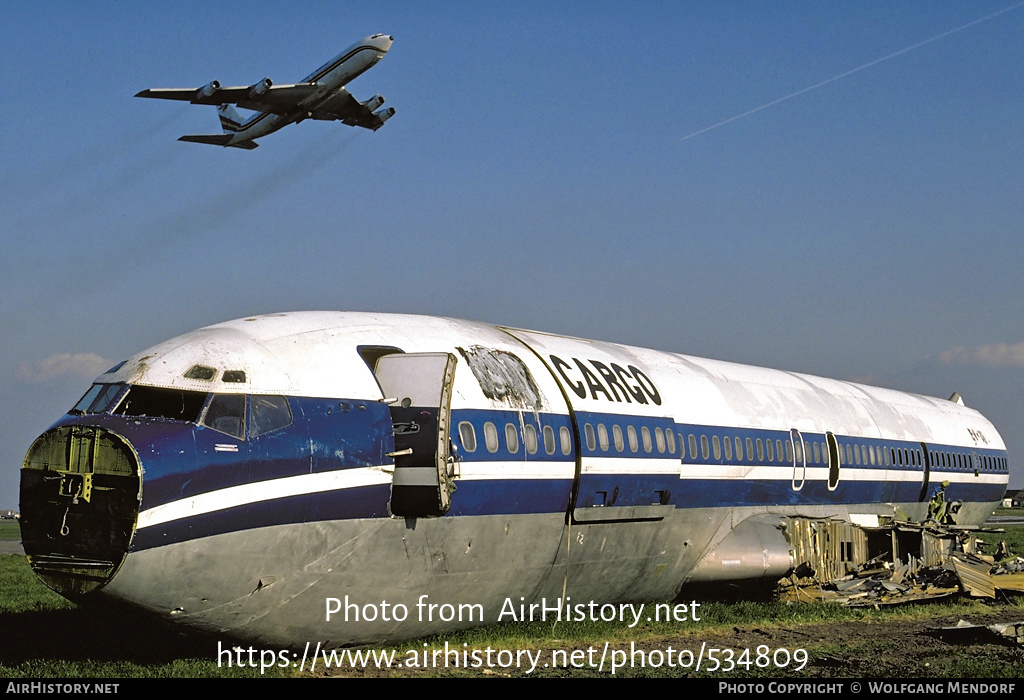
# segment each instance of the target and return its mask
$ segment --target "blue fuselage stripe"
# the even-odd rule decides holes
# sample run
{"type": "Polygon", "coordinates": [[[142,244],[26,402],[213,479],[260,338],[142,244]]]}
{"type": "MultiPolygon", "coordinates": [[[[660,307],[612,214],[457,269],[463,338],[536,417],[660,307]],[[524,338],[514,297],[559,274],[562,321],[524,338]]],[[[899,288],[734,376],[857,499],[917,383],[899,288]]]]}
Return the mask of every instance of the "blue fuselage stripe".
{"type": "MultiPolygon", "coordinates": [[[[838,437],[843,456],[834,490],[820,475],[826,465],[825,434],[804,433],[808,469],[819,475],[795,485],[792,463],[775,448],[772,459],[759,451],[752,461],[746,451],[747,441],[789,442],[790,432],[678,424],[667,418],[577,411],[578,438],[568,414],[510,410],[462,409],[452,411],[451,438],[466,478],[457,479],[448,517],[567,512],[575,473],[579,476],[575,508],[661,504],[684,508],[797,506],[835,504],[915,503],[921,500],[925,476],[921,442],[838,437]],[[713,472],[715,468],[767,468],[768,478],[731,478],[713,472]],[[864,447],[873,448],[876,464],[847,463],[846,444],[864,461],[864,447]],[[526,472],[491,476],[497,462],[530,467],[526,472]],[[726,458],[725,439],[742,447],[726,458]],[[690,453],[690,435],[699,446],[695,455],[690,453]],[[709,441],[707,456],[702,452],[701,436],[709,441]],[[532,426],[533,439],[528,443],[524,426],[532,426]],[[813,443],[819,443],[818,459],[814,460],[813,443]],[[473,464],[485,469],[473,477],[473,464]],[[884,464],[883,454],[899,463],[884,464]],[[709,447],[717,436],[719,451],[709,447]]],[[[230,488],[282,478],[393,465],[394,441],[389,407],[373,400],[291,398],[292,425],[244,441],[202,426],[166,420],[108,415],[67,416],[58,423],[84,423],[103,426],[125,437],[136,448],[144,471],[143,510],[230,488]]],[[[215,511],[144,528],[138,532],[133,547],[144,548],[230,531],[280,524],[342,519],[389,517],[390,483],[354,486],[236,505],[229,503],[215,511]]],[[[1000,499],[1006,487],[1005,451],[927,444],[933,465],[928,468],[929,489],[948,478],[947,499],[989,503],[1000,499]]]]}

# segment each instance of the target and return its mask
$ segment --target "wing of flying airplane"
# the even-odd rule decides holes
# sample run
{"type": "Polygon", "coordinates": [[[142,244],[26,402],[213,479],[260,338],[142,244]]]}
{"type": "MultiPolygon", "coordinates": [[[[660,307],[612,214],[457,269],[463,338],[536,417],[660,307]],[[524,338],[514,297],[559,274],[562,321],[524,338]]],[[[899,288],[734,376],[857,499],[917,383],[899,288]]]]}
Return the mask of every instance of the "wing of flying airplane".
{"type": "Polygon", "coordinates": [[[373,113],[384,101],[378,94],[365,102],[358,101],[343,87],[337,89],[335,93],[325,101],[310,107],[303,104],[311,101],[322,87],[312,83],[301,83],[285,85],[270,85],[267,79],[255,86],[233,87],[220,87],[216,81],[203,88],[193,89],[148,89],[137,93],[136,97],[153,98],[186,101],[194,104],[218,106],[222,104],[234,104],[243,109],[283,116],[291,116],[307,112],[301,117],[322,120],[338,120],[352,126],[358,126],[374,130],[380,128],[389,115],[383,117],[373,113]],[[262,92],[254,94],[261,86],[265,86],[262,92]]]}
{"type": "Polygon", "coordinates": [[[218,106],[222,104],[235,104],[244,109],[283,115],[294,113],[305,102],[315,95],[322,87],[312,83],[303,83],[283,85],[273,85],[268,78],[252,86],[222,87],[216,80],[199,89],[148,89],[137,93],[136,97],[165,99],[187,101],[193,104],[218,106]]]}

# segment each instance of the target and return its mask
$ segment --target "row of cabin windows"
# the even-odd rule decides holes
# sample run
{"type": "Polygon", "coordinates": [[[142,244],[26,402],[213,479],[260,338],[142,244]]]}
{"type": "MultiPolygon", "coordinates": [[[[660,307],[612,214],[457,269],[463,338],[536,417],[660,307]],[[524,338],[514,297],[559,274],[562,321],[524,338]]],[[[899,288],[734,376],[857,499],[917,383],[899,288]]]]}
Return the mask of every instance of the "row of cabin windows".
{"type": "MultiPolygon", "coordinates": [[[[565,426],[559,427],[557,438],[553,426],[545,425],[542,429],[541,436],[544,452],[548,455],[554,455],[559,449],[562,455],[570,455],[572,451],[572,439],[570,429],[565,426]]],[[[474,425],[467,421],[461,421],[458,426],[460,438],[465,451],[470,453],[477,451],[477,439],[474,425]]],[[[483,424],[484,445],[488,452],[497,453],[500,448],[498,427],[492,422],[488,421],[483,424]]],[[[536,454],[540,448],[536,426],[526,423],[523,428],[522,441],[526,454],[536,454]]],[[[518,427],[515,423],[506,423],[504,428],[505,448],[511,454],[518,454],[520,439],[518,427]]]]}
{"type": "MultiPolygon", "coordinates": [[[[790,440],[710,436],[703,434],[699,438],[691,433],[687,438],[690,460],[708,460],[713,453],[715,460],[740,461],[794,464],[794,450],[797,463],[824,464],[827,460],[827,443],[814,441],[794,442],[790,440]]],[[[644,453],[676,454],[675,432],[657,427],[653,432],[644,425],[639,432],[630,424],[624,430],[617,424],[612,424],[610,432],[604,423],[585,423],[584,428],[585,447],[591,452],[627,452],[638,453],[642,447],[644,453]]],[[[840,464],[862,466],[922,466],[925,458],[920,449],[878,447],[871,445],[838,443],[840,464]]],[[[552,456],[560,449],[562,455],[571,455],[572,442],[570,430],[565,425],[559,428],[557,441],[552,425],[542,428],[544,452],[552,456]]],[[[971,455],[958,452],[930,451],[931,466],[951,469],[974,470],[974,460],[971,455]]],[[[477,440],[474,426],[466,421],[459,423],[459,433],[466,452],[476,452],[477,440]]],[[[498,427],[488,420],[483,426],[485,447],[491,454],[500,450],[498,427]]],[[[520,438],[517,424],[506,423],[504,429],[505,447],[510,454],[518,454],[520,438]]],[[[527,454],[536,454],[539,450],[537,430],[531,423],[523,427],[522,441],[527,454]]],[[[1006,471],[1006,458],[981,455],[977,469],[984,471],[1006,471]]]]}
{"type": "Polygon", "coordinates": [[[675,433],[671,430],[664,430],[660,427],[656,427],[653,432],[646,426],[640,427],[639,436],[635,425],[626,425],[624,436],[622,427],[617,424],[611,425],[611,431],[601,422],[595,427],[587,422],[584,426],[584,435],[586,447],[590,452],[595,452],[598,448],[603,452],[615,451],[620,453],[628,451],[632,453],[638,453],[642,447],[644,453],[650,454],[656,449],[659,454],[676,455],[676,444],[675,433]]]}
{"type": "MultiPolygon", "coordinates": [[[[695,461],[699,458],[707,461],[712,454],[716,460],[732,461],[735,453],[735,461],[752,461],[765,462],[794,463],[794,449],[797,463],[824,464],[827,460],[827,446],[825,442],[808,441],[798,442],[757,438],[735,438],[699,435],[700,448],[698,453],[698,437],[689,433],[688,440],[690,459],[695,461]],[[806,461],[803,453],[806,447],[806,461]]],[[[896,448],[886,448],[848,443],[838,443],[840,464],[862,466],[922,466],[925,461],[921,449],[896,448]]],[[[978,455],[979,466],[975,467],[973,456],[962,452],[930,451],[930,466],[962,470],[1003,471],[1007,469],[1006,458],[978,455]]]]}
{"type": "MultiPolygon", "coordinates": [[[[760,462],[782,462],[785,454],[785,462],[793,463],[793,442],[777,440],[774,443],[770,440],[746,438],[744,442],[740,437],[730,438],[721,438],[717,435],[708,436],[704,434],[699,437],[700,445],[700,458],[707,461],[712,453],[715,460],[720,460],[731,461],[740,461],[744,460],[744,447],[746,451],[746,460],[752,462],[756,459],[760,462]]],[[[690,460],[698,460],[698,437],[691,433],[687,438],[690,460]]],[[[799,461],[803,460],[799,442],[796,446],[799,461]]],[[[816,454],[820,455],[820,447],[815,443],[816,454]]]]}

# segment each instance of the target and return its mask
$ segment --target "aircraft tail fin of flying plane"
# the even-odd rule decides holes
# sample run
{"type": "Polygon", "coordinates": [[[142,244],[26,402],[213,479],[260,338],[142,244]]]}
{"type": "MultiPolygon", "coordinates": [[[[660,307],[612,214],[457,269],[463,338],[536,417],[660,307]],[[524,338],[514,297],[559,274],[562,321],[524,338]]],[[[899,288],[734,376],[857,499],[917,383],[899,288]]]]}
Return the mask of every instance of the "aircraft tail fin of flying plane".
{"type": "Polygon", "coordinates": [[[182,141],[241,148],[249,150],[257,148],[258,144],[253,141],[243,141],[235,143],[230,143],[233,134],[224,134],[202,135],[183,135],[177,140],[182,141]]]}
{"type": "Polygon", "coordinates": [[[231,104],[221,104],[217,109],[218,114],[223,131],[227,134],[236,133],[242,129],[245,120],[242,117],[231,104]]]}

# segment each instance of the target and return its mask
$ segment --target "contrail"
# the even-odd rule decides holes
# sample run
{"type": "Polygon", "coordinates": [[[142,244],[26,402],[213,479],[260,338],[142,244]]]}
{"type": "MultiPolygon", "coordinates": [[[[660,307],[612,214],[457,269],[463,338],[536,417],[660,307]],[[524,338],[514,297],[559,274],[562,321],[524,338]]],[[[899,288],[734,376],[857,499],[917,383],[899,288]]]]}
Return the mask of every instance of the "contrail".
{"type": "Polygon", "coordinates": [[[1024,6],[1024,2],[1021,2],[942,33],[920,42],[825,80],[764,104],[748,111],[682,137],[681,142],[748,116],[841,79],[878,64],[886,61],[984,22],[1003,14],[1024,6]]]}

